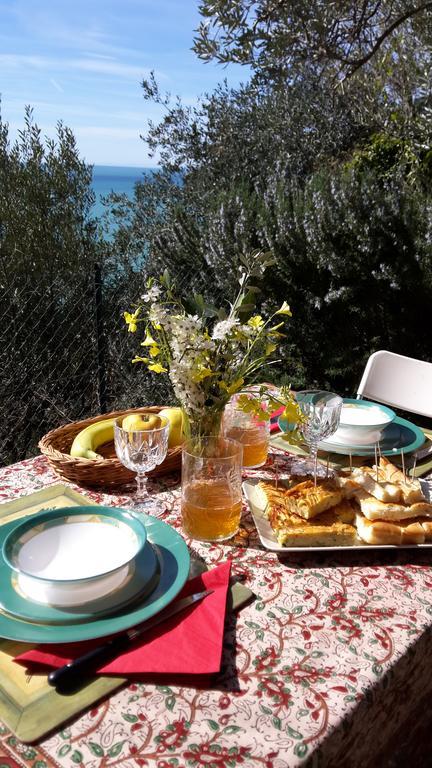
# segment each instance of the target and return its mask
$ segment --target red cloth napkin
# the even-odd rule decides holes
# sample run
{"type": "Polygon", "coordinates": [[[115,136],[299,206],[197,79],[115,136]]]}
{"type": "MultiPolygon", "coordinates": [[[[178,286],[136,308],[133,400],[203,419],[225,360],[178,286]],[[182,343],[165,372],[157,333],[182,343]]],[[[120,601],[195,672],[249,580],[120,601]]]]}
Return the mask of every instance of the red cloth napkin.
{"type": "MultiPolygon", "coordinates": [[[[214,592],[192,607],[174,616],[151,630],[126,652],[97,671],[105,675],[122,676],[148,674],[171,674],[206,675],[219,672],[222,652],[227,593],[230,575],[231,561],[227,561],[213,569],[187,582],[178,598],[207,589],[213,589],[214,592]]],[[[32,670],[60,667],[104,642],[104,637],[95,641],[55,645],[39,646],[16,657],[14,661],[32,670]]]]}

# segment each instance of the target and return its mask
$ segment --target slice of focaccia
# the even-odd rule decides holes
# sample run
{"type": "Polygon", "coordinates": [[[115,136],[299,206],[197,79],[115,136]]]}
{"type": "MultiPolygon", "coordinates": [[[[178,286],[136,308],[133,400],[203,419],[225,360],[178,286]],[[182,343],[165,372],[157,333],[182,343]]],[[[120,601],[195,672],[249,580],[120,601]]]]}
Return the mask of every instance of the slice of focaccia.
{"type": "Polygon", "coordinates": [[[359,537],[366,543],[374,545],[387,545],[420,544],[424,543],[426,537],[425,532],[421,524],[418,520],[413,520],[398,522],[392,522],[384,520],[369,520],[360,513],[356,513],[356,526],[359,537]]]}
{"type": "Polygon", "coordinates": [[[402,491],[400,487],[394,483],[387,482],[385,479],[380,478],[380,473],[378,473],[378,482],[376,478],[376,473],[371,467],[361,467],[353,470],[352,477],[354,481],[368,493],[383,502],[392,502],[396,503],[400,501],[402,497],[402,491]]]}
{"type": "Polygon", "coordinates": [[[360,507],[362,513],[368,520],[375,520],[398,521],[421,516],[432,517],[432,504],[425,502],[419,502],[409,505],[405,505],[401,503],[381,502],[373,496],[368,494],[364,490],[360,490],[355,495],[360,507]]]}
{"type": "Polygon", "coordinates": [[[306,546],[347,546],[358,543],[357,534],[354,522],[354,510],[349,501],[343,500],[331,509],[320,514],[311,520],[307,520],[289,510],[286,504],[288,490],[281,488],[276,489],[273,484],[266,482],[260,482],[259,486],[267,498],[266,514],[281,546],[299,547],[306,546]]]}
{"type": "Polygon", "coordinates": [[[395,484],[397,484],[401,492],[401,499],[404,504],[410,505],[418,502],[422,502],[426,501],[425,497],[422,491],[421,486],[418,480],[408,480],[400,469],[395,466],[385,457],[381,456],[379,465],[379,469],[383,474],[386,481],[395,484]]]}
{"type": "Polygon", "coordinates": [[[345,495],[343,491],[334,480],[319,481],[315,487],[312,479],[309,479],[287,490],[284,495],[287,511],[308,520],[328,510],[340,503],[345,495]]]}

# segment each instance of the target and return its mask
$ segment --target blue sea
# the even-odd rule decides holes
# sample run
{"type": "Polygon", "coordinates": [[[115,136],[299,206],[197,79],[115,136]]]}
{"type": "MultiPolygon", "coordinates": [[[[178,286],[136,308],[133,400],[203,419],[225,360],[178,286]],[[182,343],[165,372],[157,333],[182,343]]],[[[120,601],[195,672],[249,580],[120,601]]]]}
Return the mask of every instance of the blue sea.
{"type": "Polygon", "coordinates": [[[152,174],[154,169],[149,168],[127,167],[114,166],[94,165],[92,186],[96,196],[96,200],[94,208],[94,213],[95,217],[101,216],[104,211],[104,207],[101,202],[101,198],[109,194],[113,191],[117,193],[124,193],[133,199],[134,192],[134,186],[137,181],[141,181],[145,175],[152,174]]]}

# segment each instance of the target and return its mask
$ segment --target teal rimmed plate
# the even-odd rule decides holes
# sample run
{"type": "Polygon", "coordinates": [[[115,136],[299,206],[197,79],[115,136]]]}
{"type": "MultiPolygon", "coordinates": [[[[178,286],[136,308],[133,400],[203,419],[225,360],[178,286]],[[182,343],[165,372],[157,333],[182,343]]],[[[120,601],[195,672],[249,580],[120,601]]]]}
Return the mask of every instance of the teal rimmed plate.
{"type": "MultiPolygon", "coordinates": [[[[35,643],[47,643],[78,642],[102,637],[123,631],[150,618],[168,605],[177,595],[186,581],[189,571],[190,557],[185,541],[172,527],[154,517],[138,515],[147,530],[147,541],[152,545],[158,560],[160,571],[159,581],[152,592],[116,614],[81,623],[53,624],[41,624],[21,619],[0,609],[0,637],[22,642],[35,643]]],[[[4,584],[13,574],[4,559],[0,557],[0,584],[4,584]]],[[[0,527],[0,545],[4,543],[5,538],[17,524],[13,522],[0,527]]]]}
{"type": "Polygon", "coordinates": [[[64,607],[37,602],[28,598],[22,591],[16,574],[11,570],[9,578],[2,579],[2,588],[0,594],[0,610],[15,618],[38,624],[73,624],[93,621],[105,616],[119,612],[136,601],[143,601],[155,587],[160,577],[159,561],[151,545],[147,542],[142,552],[139,553],[124,584],[103,597],[84,604],[64,607]]]}
{"type": "Polygon", "coordinates": [[[86,505],[59,509],[45,510],[33,517],[17,523],[4,540],[2,548],[3,557],[10,567],[17,572],[38,580],[68,584],[94,580],[123,568],[130,563],[143,548],[146,542],[146,529],[140,520],[126,509],[111,507],[90,508],[86,505]]]}
{"type": "MultiPolygon", "coordinates": [[[[407,420],[397,416],[383,431],[379,443],[379,449],[381,454],[387,456],[394,456],[402,453],[407,454],[417,450],[425,441],[425,436],[422,430],[414,424],[407,420]]],[[[319,450],[338,454],[364,456],[374,456],[377,444],[373,443],[364,445],[354,445],[346,443],[339,443],[330,437],[325,441],[319,443],[319,450]]]]}

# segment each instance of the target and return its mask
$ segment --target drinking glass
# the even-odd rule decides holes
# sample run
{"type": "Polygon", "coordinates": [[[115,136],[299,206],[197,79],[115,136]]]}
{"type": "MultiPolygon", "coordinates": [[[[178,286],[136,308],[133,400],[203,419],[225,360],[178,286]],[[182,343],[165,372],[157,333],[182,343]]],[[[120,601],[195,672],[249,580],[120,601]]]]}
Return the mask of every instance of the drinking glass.
{"type": "Polygon", "coordinates": [[[243,447],[243,467],[248,468],[257,468],[262,466],[267,462],[270,433],[270,421],[265,421],[243,411],[233,402],[228,404],[225,409],[223,418],[222,427],[224,436],[230,439],[235,440],[241,443],[243,447]]]}
{"type": "Polygon", "coordinates": [[[310,457],[313,467],[313,475],[315,486],[318,472],[318,466],[317,455],[319,442],[335,433],[338,428],[343,401],[341,397],[334,393],[317,390],[304,390],[296,393],[296,399],[305,420],[299,424],[299,429],[309,447],[310,457]]]}
{"type": "MultiPolygon", "coordinates": [[[[116,418],[114,425],[114,441],[116,454],[122,464],[136,474],[136,485],[135,504],[143,511],[148,511],[154,507],[154,502],[150,499],[146,488],[147,484],[147,478],[146,474],[164,461],[168,450],[169,422],[165,417],[159,417],[162,426],[155,428],[126,430],[122,428],[122,418],[116,418]]],[[[150,417],[154,418],[154,414],[139,413],[142,421],[150,421],[150,417]]]]}
{"type": "Polygon", "coordinates": [[[230,538],[237,533],[240,523],[242,500],[241,476],[243,451],[240,443],[226,438],[212,436],[200,438],[185,443],[182,452],[182,486],[181,509],[183,529],[191,538],[203,541],[222,541],[230,538]]]}

